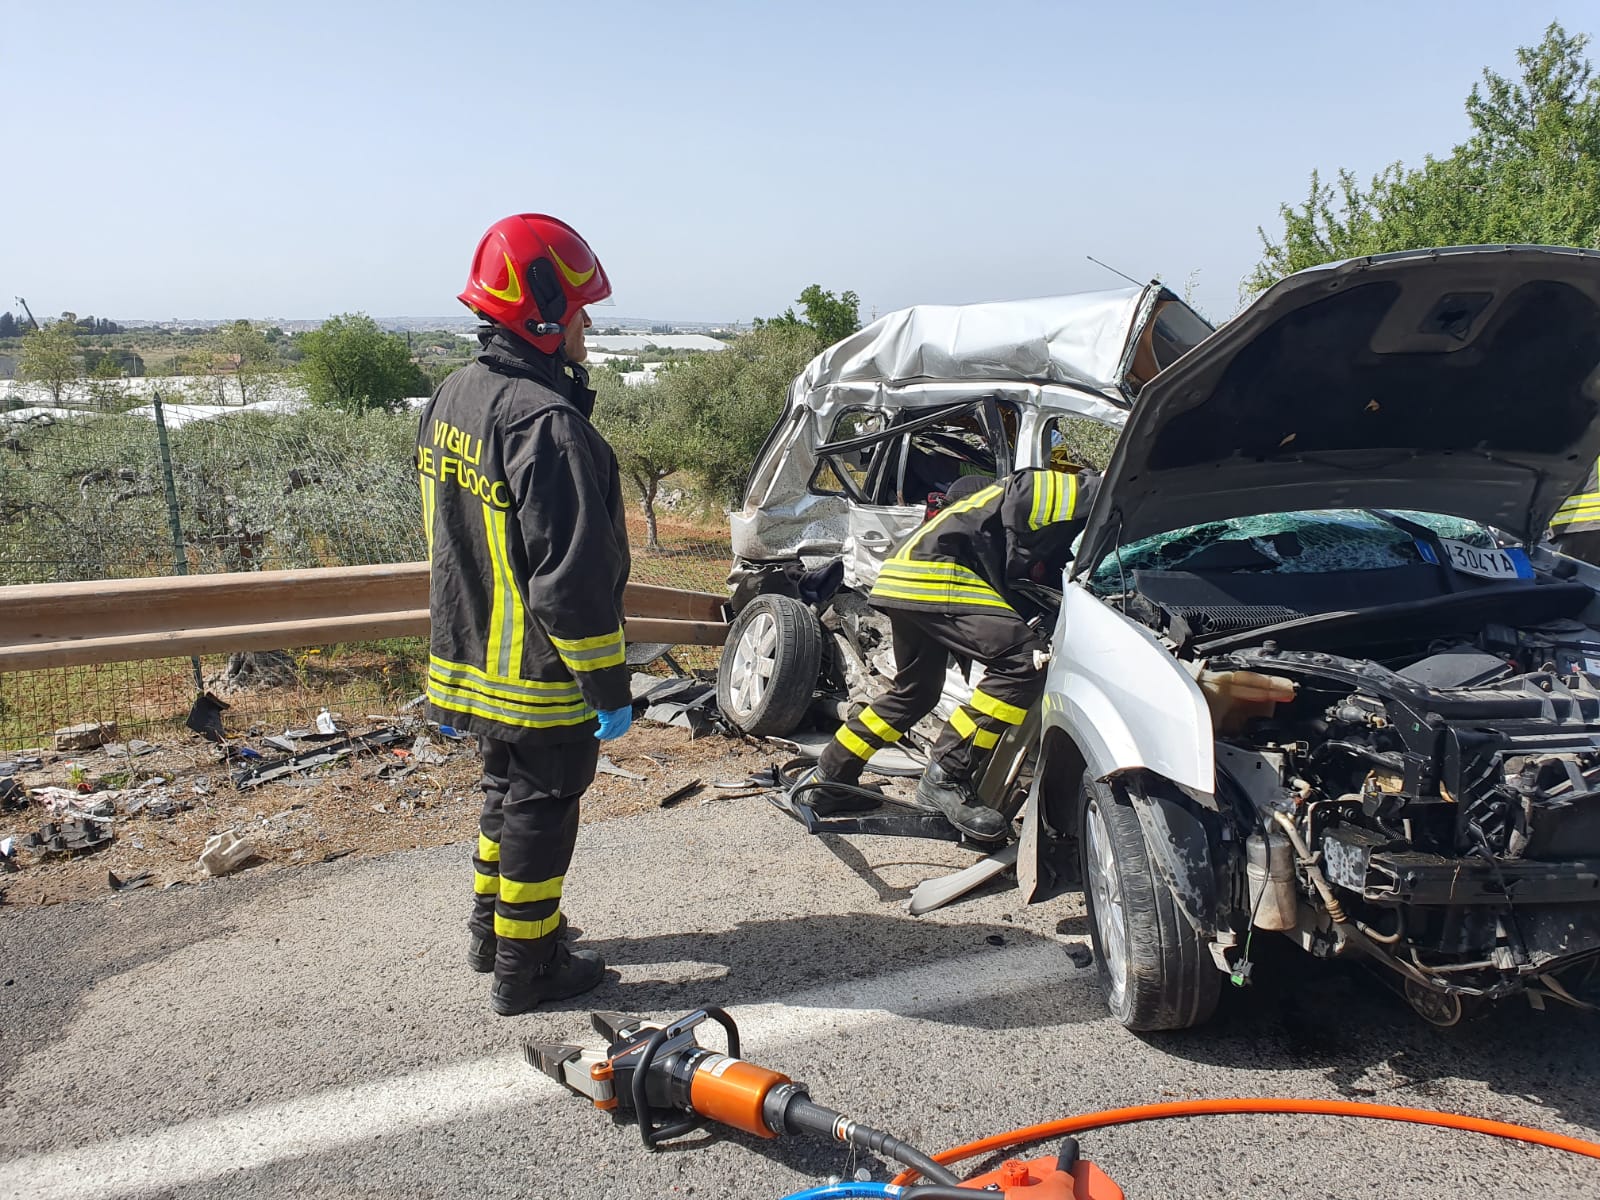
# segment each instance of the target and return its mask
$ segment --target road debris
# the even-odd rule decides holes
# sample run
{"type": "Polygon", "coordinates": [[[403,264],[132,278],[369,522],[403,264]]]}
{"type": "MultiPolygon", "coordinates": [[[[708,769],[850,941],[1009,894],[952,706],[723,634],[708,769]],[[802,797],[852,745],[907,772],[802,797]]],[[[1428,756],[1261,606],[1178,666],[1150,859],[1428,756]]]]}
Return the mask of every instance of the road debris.
{"type": "Polygon", "coordinates": [[[619,767],[607,756],[601,756],[598,762],[597,769],[598,773],[614,776],[636,782],[642,782],[647,780],[647,776],[626,770],[619,767]]]}
{"type": "Polygon", "coordinates": [[[117,737],[117,727],[115,722],[92,722],[55,730],[55,750],[60,751],[71,751],[93,749],[114,741],[117,737]]]}
{"type": "Polygon", "coordinates": [[[74,790],[58,787],[49,786],[32,789],[33,798],[42,804],[50,817],[61,819],[86,820],[114,817],[116,809],[116,801],[121,795],[121,791],[107,791],[95,793],[91,799],[74,790]]]}
{"type": "Polygon", "coordinates": [[[115,891],[124,892],[138,889],[154,882],[151,871],[143,871],[125,879],[121,878],[114,872],[107,872],[108,885],[115,891]]]}
{"type": "Polygon", "coordinates": [[[195,700],[185,722],[186,727],[214,742],[223,742],[226,736],[220,715],[231,707],[209,692],[202,692],[195,700]]]}
{"type": "Polygon", "coordinates": [[[1081,941],[1063,942],[1065,953],[1075,968],[1082,969],[1093,965],[1093,951],[1087,943],[1081,941]]]}
{"type": "Polygon", "coordinates": [[[24,837],[20,845],[43,856],[59,854],[66,855],[91,852],[109,846],[114,839],[109,823],[90,819],[44,823],[37,832],[24,837]]]}
{"type": "Polygon", "coordinates": [[[642,719],[662,724],[687,728],[697,737],[718,727],[722,720],[717,708],[714,684],[692,678],[662,680],[636,701],[647,705],[642,719]]]}
{"type": "Polygon", "coordinates": [[[704,787],[701,780],[695,779],[674,790],[661,798],[658,802],[659,808],[668,808],[696,794],[704,787]]]}
{"type": "Polygon", "coordinates": [[[108,757],[116,758],[121,757],[131,758],[146,755],[156,751],[157,747],[150,742],[139,739],[131,739],[127,743],[117,742],[109,742],[103,747],[108,757]]]}
{"type": "Polygon", "coordinates": [[[230,872],[255,855],[254,846],[235,830],[226,830],[209,838],[198,860],[199,866],[212,876],[219,876],[230,872]]]}
{"type": "Polygon", "coordinates": [[[234,774],[235,787],[243,791],[295,773],[331,763],[348,756],[387,748],[404,739],[405,735],[395,728],[389,728],[362,735],[348,737],[340,741],[326,744],[281,759],[265,760],[234,774]]]}
{"type": "Polygon", "coordinates": [[[413,763],[418,766],[441,765],[449,760],[450,754],[449,750],[437,749],[427,734],[418,734],[409,751],[413,763]]]}

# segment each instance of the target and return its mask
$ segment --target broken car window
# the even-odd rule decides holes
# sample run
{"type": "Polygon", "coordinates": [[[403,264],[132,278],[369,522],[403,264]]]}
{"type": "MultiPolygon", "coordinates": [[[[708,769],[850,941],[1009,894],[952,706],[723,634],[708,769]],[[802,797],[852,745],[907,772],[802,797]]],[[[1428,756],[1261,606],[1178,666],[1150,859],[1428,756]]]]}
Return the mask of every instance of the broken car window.
{"type": "Polygon", "coordinates": [[[850,410],[840,416],[826,445],[819,449],[821,460],[811,482],[812,492],[847,496],[857,503],[876,506],[920,506],[931,494],[944,492],[958,478],[968,474],[992,477],[1009,470],[1018,416],[1010,406],[988,399],[955,405],[945,410],[909,409],[891,415],[871,410],[850,410]],[[834,446],[882,434],[865,445],[834,446]]]}
{"type": "Polygon", "coordinates": [[[1084,416],[1065,415],[1051,418],[1044,424],[1041,437],[1041,460],[1053,470],[1066,471],[1077,465],[1103,472],[1117,443],[1118,429],[1084,416]]]}

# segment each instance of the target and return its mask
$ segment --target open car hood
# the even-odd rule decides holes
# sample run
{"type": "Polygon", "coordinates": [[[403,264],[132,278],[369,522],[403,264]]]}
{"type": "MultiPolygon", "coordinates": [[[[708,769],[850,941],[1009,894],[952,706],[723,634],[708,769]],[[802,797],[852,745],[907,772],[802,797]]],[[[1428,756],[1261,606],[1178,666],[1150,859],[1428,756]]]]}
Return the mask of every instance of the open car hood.
{"type": "Polygon", "coordinates": [[[1558,506],[1582,485],[1600,449],[1600,252],[1537,246],[1484,246],[1401,252],[1314,268],[1289,276],[1159,375],[1144,389],[1121,436],[1084,534],[1073,574],[1088,572],[1121,543],[1207,521],[1282,511],[1339,508],[1402,508],[1450,514],[1495,527],[1531,543],[1541,536],[1558,506]]]}

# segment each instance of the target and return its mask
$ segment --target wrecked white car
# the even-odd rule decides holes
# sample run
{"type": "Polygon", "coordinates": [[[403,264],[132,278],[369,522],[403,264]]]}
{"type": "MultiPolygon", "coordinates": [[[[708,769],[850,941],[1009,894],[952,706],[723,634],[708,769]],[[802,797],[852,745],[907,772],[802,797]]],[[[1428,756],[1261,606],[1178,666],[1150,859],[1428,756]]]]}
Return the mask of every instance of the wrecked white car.
{"type": "MultiPolygon", "coordinates": [[[[792,385],[786,407],[750,474],[740,510],[732,514],[734,620],[719,669],[718,704],[729,720],[753,735],[787,735],[813,714],[827,727],[881,691],[894,674],[887,620],[865,603],[880,566],[900,540],[925,519],[929,502],[963,474],[1003,475],[1018,467],[1045,466],[1064,453],[1102,466],[1130,405],[1151,378],[1210,333],[1210,326],[1159,283],[1145,287],[1034,300],[954,306],[920,306],[889,314],[819,355],[792,385]]],[[[970,694],[971,683],[952,669],[943,703],[908,739],[913,745],[936,737],[939,721],[970,694]]]]}
{"type": "Polygon", "coordinates": [[[1448,1026],[1482,1002],[1524,993],[1536,1006],[1593,996],[1600,969],[1600,572],[1539,544],[1550,517],[1600,453],[1600,255],[1541,247],[1480,247],[1390,255],[1302,272],[1282,282],[1145,388],[1117,445],[1063,591],[1018,875],[1033,900],[1082,880],[1109,1008],[1130,1029],[1190,1027],[1210,1017],[1225,979],[1249,976],[1253,940],[1281,932],[1315,956],[1359,955],[1381,968],[1425,1018],[1448,1026]]]}

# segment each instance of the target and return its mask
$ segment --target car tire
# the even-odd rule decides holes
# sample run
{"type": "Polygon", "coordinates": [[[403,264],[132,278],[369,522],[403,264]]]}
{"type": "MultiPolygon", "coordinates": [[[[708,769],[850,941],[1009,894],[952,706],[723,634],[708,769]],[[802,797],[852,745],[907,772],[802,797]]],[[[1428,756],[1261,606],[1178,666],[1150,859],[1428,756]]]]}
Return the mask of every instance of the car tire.
{"type": "Polygon", "coordinates": [[[797,728],[809,710],[817,685],[822,653],[822,629],[811,609],[799,600],[778,594],[768,594],[755,597],[742,609],[729,630],[718,671],[717,698],[722,714],[742,731],[753,736],[785,735],[797,728]]]}
{"type": "Polygon", "coordinates": [[[1175,1030],[1201,1025],[1212,1017],[1220,999],[1222,977],[1207,948],[1154,871],[1139,821],[1123,789],[1092,781],[1083,787],[1079,808],[1079,839],[1084,894],[1101,985],[1110,1011],[1121,1024],[1133,1031],[1175,1030]]]}

